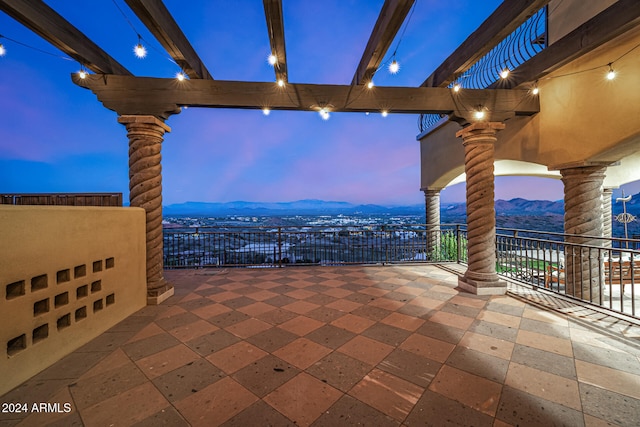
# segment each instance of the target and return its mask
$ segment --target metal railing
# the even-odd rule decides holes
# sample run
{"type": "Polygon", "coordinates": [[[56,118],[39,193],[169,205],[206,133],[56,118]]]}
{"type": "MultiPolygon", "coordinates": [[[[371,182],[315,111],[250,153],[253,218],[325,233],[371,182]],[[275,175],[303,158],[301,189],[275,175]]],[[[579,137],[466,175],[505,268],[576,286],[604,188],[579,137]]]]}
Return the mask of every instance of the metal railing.
{"type": "Polygon", "coordinates": [[[75,206],[109,206],[122,207],[122,193],[32,193],[10,194],[5,193],[0,195],[0,204],[19,205],[52,205],[75,206]]]}
{"type": "Polygon", "coordinates": [[[424,225],[353,227],[349,226],[324,228],[314,227],[227,227],[223,228],[201,227],[186,229],[164,229],[164,268],[183,268],[229,266],[280,266],[288,264],[313,265],[378,264],[436,261],[458,261],[463,251],[458,241],[462,236],[459,225],[447,224],[429,229],[424,225]]]}

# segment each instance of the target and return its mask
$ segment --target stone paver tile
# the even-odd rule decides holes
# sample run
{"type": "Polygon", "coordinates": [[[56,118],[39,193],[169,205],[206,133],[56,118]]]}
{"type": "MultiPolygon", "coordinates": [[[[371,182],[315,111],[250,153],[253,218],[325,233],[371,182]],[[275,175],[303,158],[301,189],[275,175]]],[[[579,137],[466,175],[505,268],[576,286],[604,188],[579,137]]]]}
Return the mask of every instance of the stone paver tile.
{"type": "Polygon", "coordinates": [[[487,427],[500,427],[500,424],[494,425],[494,419],[490,416],[454,400],[432,391],[426,390],[402,425],[410,427],[421,427],[425,426],[440,427],[455,427],[464,426],[487,427]]]}
{"type": "Polygon", "coordinates": [[[200,356],[183,344],[176,346],[138,360],[135,362],[140,369],[149,379],[153,379],[163,374],[200,358],[200,356]]]}
{"type": "Polygon", "coordinates": [[[392,311],[368,305],[363,306],[358,308],[351,313],[352,314],[367,318],[368,319],[376,321],[379,321],[388,316],[392,311]]]}
{"type": "Polygon", "coordinates": [[[328,348],[335,349],[341,346],[353,338],[355,334],[347,330],[330,325],[325,325],[306,335],[307,336],[304,337],[328,348]]]}
{"type": "Polygon", "coordinates": [[[361,293],[372,296],[379,297],[391,292],[390,290],[372,287],[368,287],[359,291],[361,293]]]}
{"type": "Polygon", "coordinates": [[[445,305],[445,301],[435,299],[423,296],[419,296],[410,301],[407,305],[414,305],[430,309],[435,310],[439,309],[445,305]]]}
{"type": "Polygon", "coordinates": [[[395,312],[380,321],[382,323],[386,324],[409,331],[413,332],[426,322],[422,319],[395,312]]]}
{"type": "Polygon", "coordinates": [[[316,308],[320,307],[319,305],[299,300],[292,303],[282,306],[283,309],[299,314],[305,314],[312,310],[316,309],[316,308]]]}
{"type": "Polygon", "coordinates": [[[304,336],[313,331],[319,328],[325,324],[325,323],[319,321],[305,316],[299,316],[279,325],[278,327],[295,334],[299,336],[304,336]]]}
{"type": "Polygon", "coordinates": [[[243,341],[242,341],[227,347],[206,357],[205,358],[228,374],[231,374],[253,362],[267,355],[267,353],[259,348],[243,341]]]}
{"type": "Polygon", "coordinates": [[[357,309],[363,305],[363,304],[344,299],[340,299],[325,305],[325,307],[340,311],[349,313],[357,309]]]}
{"type": "Polygon", "coordinates": [[[487,300],[469,297],[463,294],[459,294],[451,298],[449,301],[450,304],[457,304],[470,307],[477,308],[483,308],[487,304],[487,300]]]}
{"type": "Polygon", "coordinates": [[[247,427],[256,425],[258,419],[261,426],[284,426],[282,427],[294,426],[293,422],[262,400],[259,400],[247,408],[221,425],[223,427],[247,427]]]}
{"type": "Polygon", "coordinates": [[[514,328],[518,328],[522,319],[519,317],[492,311],[484,310],[476,317],[481,320],[498,324],[514,328]]]}
{"type": "Polygon", "coordinates": [[[121,348],[118,348],[110,354],[98,362],[95,366],[90,369],[79,378],[79,380],[87,379],[95,376],[104,374],[104,373],[131,363],[131,361],[121,348]]]}
{"type": "Polygon", "coordinates": [[[345,289],[333,287],[330,288],[322,292],[324,294],[332,297],[339,298],[343,298],[352,294],[354,292],[345,289]]]}
{"type": "Polygon", "coordinates": [[[425,388],[429,385],[439,370],[442,364],[426,358],[417,355],[411,352],[400,349],[397,349],[392,352],[381,362],[377,366],[377,368],[425,388]]]}
{"type": "Polygon", "coordinates": [[[279,295],[275,293],[265,289],[261,289],[254,292],[253,292],[246,294],[246,296],[254,300],[261,302],[279,295]]]}
{"type": "Polygon", "coordinates": [[[585,415],[585,421],[587,421],[588,414],[598,419],[585,423],[588,425],[598,425],[595,421],[599,421],[601,425],[605,425],[603,420],[609,420],[613,423],[623,426],[636,426],[640,425],[640,400],[621,394],[584,383],[579,384],[581,398],[585,415]]]}
{"type": "Polygon", "coordinates": [[[130,425],[143,420],[161,410],[168,407],[169,403],[159,391],[149,382],[145,383],[102,401],[81,411],[81,416],[85,425],[90,426],[110,426],[116,413],[118,421],[122,425],[130,425]]]}
{"type": "Polygon", "coordinates": [[[186,342],[198,337],[212,332],[219,329],[219,328],[204,320],[198,320],[194,322],[177,328],[167,331],[172,335],[178,339],[182,342],[186,342]]]}
{"type": "Polygon", "coordinates": [[[635,351],[631,353],[609,350],[594,346],[573,342],[573,349],[575,359],[587,362],[606,366],[610,368],[625,371],[634,374],[640,374],[640,362],[638,358],[639,352],[635,351]]]}
{"type": "Polygon", "coordinates": [[[265,403],[266,402],[299,426],[309,426],[323,413],[329,408],[342,396],[341,392],[306,373],[301,373],[294,378],[281,386],[264,398],[265,403]]]}
{"type": "Polygon", "coordinates": [[[331,352],[332,350],[305,338],[300,338],[273,352],[274,355],[288,362],[301,369],[305,369],[331,352]]]}
{"type": "Polygon", "coordinates": [[[336,350],[340,352],[374,366],[381,362],[394,348],[391,346],[372,339],[367,338],[363,336],[357,336],[336,350]]]}
{"type": "Polygon", "coordinates": [[[529,306],[526,306],[522,315],[522,317],[547,323],[565,327],[570,325],[567,318],[561,315],[544,310],[529,306]]]}
{"type": "Polygon", "coordinates": [[[507,305],[510,305],[516,307],[525,307],[526,303],[518,299],[512,297],[508,295],[498,295],[496,296],[492,296],[490,299],[491,302],[496,303],[507,305]]]}
{"type": "Polygon", "coordinates": [[[157,315],[155,321],[171,317],[180,314],[186,313],[188,311],[183,308],[179,306],[175,305],[173,305],[157,315]]]}
{"type": "Polygon", "coordinates": [[[579,360],[575,361],[578,379],[579,381],[609,390],[617,393],[626,395],[636,399],[640,399],[640,375],[633,374],[603,366],[579,360]]]}
{"type": "Polygon", "coordinates": [[[496,415],[497,419],[515,426],[563,426],[580,427],[584,426],[584,418],[582,412],[576,410],[549,400],[546,400],[505,385],[502,390],[502,394],[496,415]]]}
{"type": "Polygon", "coordinates": [[[424,294],[425,290],[418,287],[407,285],[399,287],[395,291],[397,292],[406,294],[414,296],[418,296],[424,294]]]}
{"type": "Polygon", "coordinates": [[[475,332],[466,332],[459,343],[460,346],[489,354],[493,356],[508,360],[510,359],[514,348],[514,343],[496,338],[487,335],[474,333],[475,332]]]}
{"type": "Polygon", "coordinates": [[[211,333],[203,335],[185,343],[194,351],[203,356],[207,356],[241,340],[234,335],[222,329],[218,329],[211,333]]]}
{"type": "Polygon", "coordinates": [[[331,322],[331,325],[350,331],[354,333],[360,333],[362,332],[374,324],[375,322],[369,319],[355,315],[351,314],[347,314],[331,322]]]}
{"type": "Polygon", "coordinates": [[[509,366],[509,361],[486,353],[474,350],[461,346],[457,346],[447,360],[446,364],[465,371],[499,383],[503,383],[505,379],[509,366]]]}
{"type": "Polygon", "coordinates": [[[400,348],[411,352],[420,356],[434,360],[441,363],[444,363],[455,347],[455,345],[419,334],[415,333],[408,337],[399,347],[400,348]]]}
{"type": "Polygon", "coordinates": [[[443,365],[441,369],[429,386],[430,390],[441,394],[447,397],[458,401],[472,408],[482,412],[490,416],[495,416],[501,393],[502,385],[486,379],[446,365],[443,365]]]}
{"type": "Polygon", "coordinates": [[[257,401],[258,399],[255,395],[229,377],[227,377],[175,403],[175,406],[182,415],[192,426],[196,427],[200,426],[207,427],[221,424],[233,417],[257,401]]]}
{"type": "Polygon", "coordinates": [[[190,362],[183,366],[166,373],[152,380],[152,382],[171,403],[192,395],[192,394],[227,376],[220,369],[214,366],[205,359],[201,358],[193,362],[190,362]]]}
{"type": "Polygon", "coordinates": [[[384,343],[396,347],[400,345],[407,337],[411,335],[410,331],[381,323],[376,323],[363,332],[361,335],[384,343]]]}
{"type": "Polygon", "coordinates": [[[274,310],[263,313],[255,316],[257,318],[273,325],[278,325],[287,321],[297,316],[297,314],[280,308],[274,310]]]}
{"type": "Polygon", "coordinates": [[[399,421],[403,421],[414,407],[425,389],[386,372],[374,368],[368,375],[363,378],[361,382],[354,386],[349,393],[350,395],[399,421]]]}
{"type": "Polygon", "coordinates": [[[405,304],[404,302],[388,299],[384,297],[380,297],[370,302],[368,305],[380,308],[391,311],[395,311],[404,306],[405,304]]]}
{"type": "Polygon", "coordinates": [[[564,339],[525,330],[519,330],[516,340],[516,343],[536,348],[569,357],[573,357],[573,351],[570,339],[564,339]]]}
{"type": "Polygon", "coordinates": [[[366,404],[348,395],[344,395],[331,407],[326,411],[314,422],[313,427],[359,426],[392,427],[399,427],[399,422],[366,404]]]}
{"type": "Polygon", "coordinates": [[[263,302],[258,302],[239,308],[236,310],[253,317],[276,309],[277,307],[267,304],[263,302]]]}
{"type": "Polygon", "coordinates": [[[225,291],[220,293],[214,294],[208,297],[210,299],[216,302],[221,303],[241,297],[242,295],[238,293],[229,291],[225,291]]]}
{"type": "Polygon", "coordinates": [[[300,370],[279,358],[272,355],[268,355],[250,364],[233,374],[233,379],[259,397],[263,397],[298,374],[300,370]]]}
{"type": "Polygon", "coordinates": [[[74,398],[74,402],[78,410],[82,410],[99,402],[117,395],[145,383],[147,379],[134,363],[128,360],[128,363],[114,367],[108,370],[101,370],[100,375],[84,376],[70,386],[69,389],[74,398]]]}
{"type": "Polygon", "coordinates": [[[553,395],[553,401],[563,405],[580,411],[582,409],[577,381],[566,378],[522,365],[511,361],[504,384],[511,387],[545,399],[553,395]]]}
{"type": "Polygon", "coordinates": [[[233,310],[223,304],[215,303],[206,306],[200,307],[190,311],[194,314],[203,319],[208,319],[233,310]]]}
{"type": "Polygon", "coordinates": [[[130,343],[126,344],[121,347],[127,355],[129,357],[134,361],[174,346],[180,344],[178,340],[170,334],[165,332],[165,333],[156,335],[130,343]]]}
{"type": "MultiPolygon", "coordinates": [[[[74,405],[73,400],[68,388],[64,387],[53,396],[46,403],[60,405],[55,411],[32,411],[34,403],[38,405],[45,402],[29,402],[28,406],[30,414],[24,418],[18,425],[22,427],[35,426],[83,426],[78,412],[74,405]],[[65,412],[66,409],[70,409],[70,412],[65,412]]],[[[0,416],[0,425],[7,426],[16,424],[18,419],[14,417],[15,423],[7,418],[0,416]]],[[[22,415],[14,412],[12,415],[22,415]]],[[[13,403],[27,403],[25,402],[10,402],[13,403]]],[[[9,415],[5,411],[2,415],[9,415]]],[[[3,400],[3,403],[10,403],[3,400]]]]}
{"type": "Polygon", "coordinates": [[[241,338],[245,339],[252,336],[269,329],[273,327],[273,325],[255,318],[251,318],[246,320],[232,325],[225,328],[228,331],[241,338]]]}
{"type": "Polygon", "coordinates": [[[370,365],[339,352],[334,352],[316,362],[305,371],[314,376],[320,380],[344,392],[348,391],[364,377],[371,369],[370,365]]]}
{"type": "Polygon", "coordinates": [[[564,356],[527,346],[516,344],[512,354],[511,361],[550,373],[562,376],[566,378],[575,380],[577,378],[576,373],[574,359],[569,357],[564,356]]]}
{"type": "Polygon", "coordinates": [[[158,325],[154,323],[150,323],[141,330],[135,335],[126,342],[131,343],[137,341],[156,335],[165,333],[166,331],[158,326],[158,325]]]}
{"type": "Polygon", "coordinates": [[[454,344],[458,344],[466,332],[464,330],[449,326],[433,322],[428,320],[420,327],[415,331],[419,334],[454,344]]]}
{"type": "Polygon", "coordinates": [[[246,341],[270,353],[288,344],[298,338],[298,335],[292,333],[276,327],[277,328],[272,328],[258,334],[249,337],[246,341]]]}
{"type": "Polygon", "coordinates": [[[139,422],[132,425],[132,427],[156,427],[160,426],[183,427],[190,427],[189,423],[184,419],[174,407],[170,407],[161,410],[139,422]]]}

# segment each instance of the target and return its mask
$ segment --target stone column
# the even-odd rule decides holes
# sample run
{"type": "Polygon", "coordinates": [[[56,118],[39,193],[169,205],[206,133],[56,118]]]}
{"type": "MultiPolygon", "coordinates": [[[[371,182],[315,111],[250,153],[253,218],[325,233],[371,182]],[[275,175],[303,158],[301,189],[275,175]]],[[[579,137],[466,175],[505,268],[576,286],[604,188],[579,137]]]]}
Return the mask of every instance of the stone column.
{"type": "Polygon", "coordinates": [[[164,133],[170,131],[169,127],[161,120],[154,116],[132,115],[124,115],[119,117],[118,122],[125,125],[128,133],[129,145],[129,191],[130,206],[144,208],[146,212],[146,264],[147,286],[147,304],[158,304],[173,295],[174,289],[163,277],[163,241],[162,218],[162,184],[161,149],[164,133]]]}
{"type": "Polygon", "coordinates": [[[603,237],[603,181],[605,177],[606,166],[600,165],[584,166],[568,167],[560,169],[564,186],[564,200],[565,204],[564,233],[577,236],[567,236],[565,242],[565,272],[566,294],[597,303],[601,302],[599,285],[601,281],[598,251],[574,245],[602,246],[602,240],[593,237],[603,237]]]}
{"type": "Polygon", "coordinates": [[[439,256],[440,242],[440,189],[428,189],[422,189],[425,194],[426,229],[427,234],[426,249],[427,260],[428,259],[438,260],[439,256]]]}
{"type": "Polygon", "coordinates": [[[475,294],[490,295],[504,294],[506,290],[506,282],[500,280],[496,272],[496,242],[494,192],[494,147],[497,131],[502,129],[506,126],[500,122],[476,122],[459,131],[455,136],[462,137],[465,150],[467,233],[468,268],[464,276],[458,282],[460,287],[475,294]]]}
{"type": "Polygon", "coordinates": [[[603,189],[602,198],[603,203],[602,205],[603,227],[603,236],[605,239],[603,242],[603,246],[609,248],[613,245],[611,244],[612,232],[612,200],[613,188],[607,188],[609,187],[603,189]]]}

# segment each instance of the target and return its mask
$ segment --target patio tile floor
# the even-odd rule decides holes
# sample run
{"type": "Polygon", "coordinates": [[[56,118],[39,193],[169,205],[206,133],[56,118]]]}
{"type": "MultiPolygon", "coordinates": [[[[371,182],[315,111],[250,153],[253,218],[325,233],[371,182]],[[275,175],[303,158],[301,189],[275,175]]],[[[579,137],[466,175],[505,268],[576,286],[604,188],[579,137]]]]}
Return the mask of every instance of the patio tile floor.
{"type": "Polygon", "coordinates": [[[456,289],[457,272],[432,265],[401,266],[295,267],[275,269],[166,270],[165,277],[175,285],[175,295],[160,306],[146,307],[28,381],[0,398],[0,402],[71,403],[72,413],[42,414],[0,414],[0,426],[101,426],[116,425],[159,426],[337,426],[360,425],[388,426],[459,425],[489,426],[566,425],[571,426],[640,425],[640,326],[515,285],[507,296],[475,296],[456,289]]]}

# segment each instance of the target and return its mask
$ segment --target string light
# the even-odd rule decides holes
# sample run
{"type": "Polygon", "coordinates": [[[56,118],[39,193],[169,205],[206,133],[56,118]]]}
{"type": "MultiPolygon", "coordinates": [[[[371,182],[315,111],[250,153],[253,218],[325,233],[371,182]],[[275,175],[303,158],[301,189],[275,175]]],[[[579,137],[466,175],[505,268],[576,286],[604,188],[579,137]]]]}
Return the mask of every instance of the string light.
{"type": "Polygon", "coordinates": [[[508,68],[506,68],[501,71],[500,76],[502,79],[506,79],[509,75],[510,71],[508,68]]]}
{"type": "Polygon", "coordinates": [[[478,120],[482,120],[485,116],[485,112],[481,105],[480,105],[474,113],[474,117],[478,120]]]}
{"type": "Polygon", "coordinates": [[[269,64],[272,66],[276,65],[277,61],[277,57],[273,54],[270,54],[267,59],[269,64]]]}
{"type": "Polygon", "coordinates": [[[179,81],[184,81],[186,79],[186,75],[181,71],[176,74],[176,79],[179,81]]]}
{"type": "Polygon", "coordinates": [[[329,111],[326,109],[328,108],[321,108],[319,111],[319,113],[323,120],[329,120],[330,116],[329,111]]]}
{"type": "Polygon", "coordinates": [[[280,87],[284,87],[285,83],[284,80],[280,79],[277,82],[278,86],[280,87]]]}
{"type": "Polygon", "coordinates": [[[6,50],[2,43],[0,43],[0,56],[4,56],[6,54],[6,50]]]}
{"type": "Polygon", "coordinates": [[[383,110],[381,113],[382,117],[386,117],[388,116],[388,112],[387,110],[383,110]]]}
{"type": "Polygon", "coordinates": [[[85,79],[87,77],[87,73],[83,67],[81,65],[81,68],[79,72],[78,73],[78,77],[81,79],[85,79]]]}
{"type": "Polygon", "coordinates": [[[608,64],[609,68],[606,77],[608,80],[612,80],[615,79],[616,74],[612,67],[612,63],[610,63],[608,64]]]}
{"type": "Polygon", "coordinates": [[[374,87],[374,83],[373,80],[370,80],[367,84],[367,88],[370,89],[374,87]]]}
{"type": "Polygon", "coordinates": [[[539,94],[539,90],[537,82],[536,82],[533,87],[531,92],[532,92],[533,95],[537,95],[539,94]]]}
{"type": "Polygon", "coordinates": [[[453,90],[456,94],[457,93],[460,91],[461,87],[462,86],[458,83],[456,83],[455,85],[454,83],[453,90]]]}
{"type": "Polygon", "coordinates": [[[262,109],[263,115],[268,116],[269,116],[269,115],[271,111],[269,108],[264,108],[262,109]]]}
{"type": "Polygon", "coordinates": [[[388,68],[389,72],[392,74],[397,74],[400,68],[399,63],[394,59],[390,64],[388,68]]]}
{"type": "Polygon", "coordinates": [[[141,59],[145,58],[147,54],[147,52],[146,48],[142,45],[141,40],[141,38],[138,34],[138,42],[134,47],[133,51],[134,51],[135,56],[141,59]]]}

